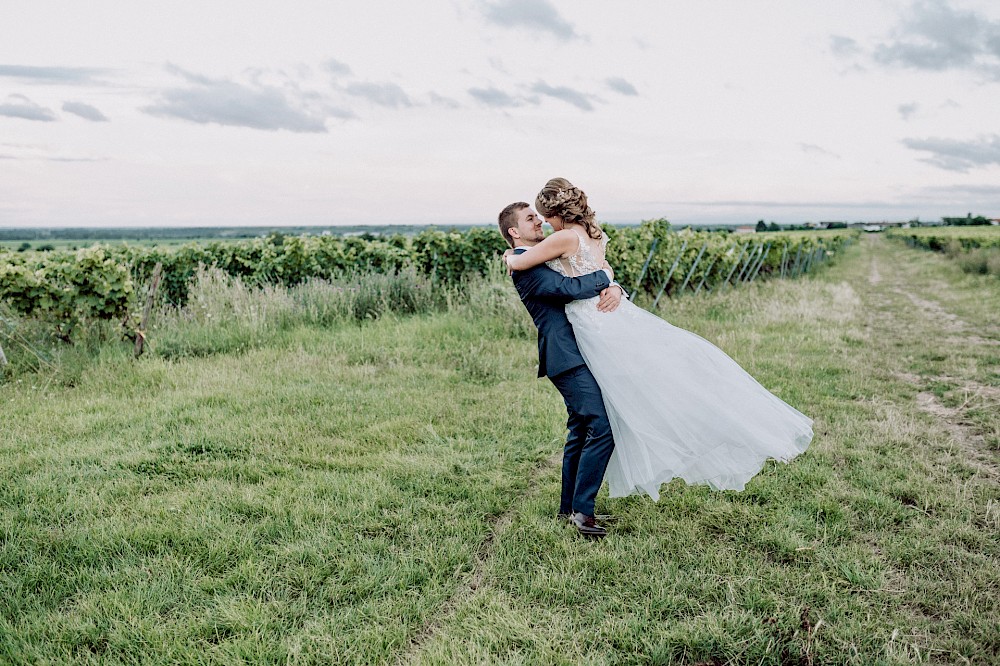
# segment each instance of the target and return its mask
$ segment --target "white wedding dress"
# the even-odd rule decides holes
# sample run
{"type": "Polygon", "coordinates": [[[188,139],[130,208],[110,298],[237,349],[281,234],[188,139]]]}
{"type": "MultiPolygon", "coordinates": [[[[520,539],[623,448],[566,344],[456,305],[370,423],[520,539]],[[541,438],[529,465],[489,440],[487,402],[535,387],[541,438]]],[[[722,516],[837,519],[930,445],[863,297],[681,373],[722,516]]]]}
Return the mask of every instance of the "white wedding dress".
{"type": "MultiPolygon", "coordinates": [[[[657,501],[661,484],[680,477],[690,484],[707,484],[715,489],[741,490],[769,459],[787,462],[806,450],[812,438],[812,420],[769,392],[721,350],[698,335],[674,326],[623,298],[615,312],[603,313],[596,309],[597,297],[572,302],[565,307],[581,352],[601,389],[615,439],[615,448],[606,473],[611,498],[644,492],[657,501]]],[[[548,266],[564,275],[577,276],[600,270],[604,252],[591,249],[579,230],[579,250],[572,257],[545,262],[548,266]]],[[[601,246],[608,242],[605,234],[601,246]]]]}

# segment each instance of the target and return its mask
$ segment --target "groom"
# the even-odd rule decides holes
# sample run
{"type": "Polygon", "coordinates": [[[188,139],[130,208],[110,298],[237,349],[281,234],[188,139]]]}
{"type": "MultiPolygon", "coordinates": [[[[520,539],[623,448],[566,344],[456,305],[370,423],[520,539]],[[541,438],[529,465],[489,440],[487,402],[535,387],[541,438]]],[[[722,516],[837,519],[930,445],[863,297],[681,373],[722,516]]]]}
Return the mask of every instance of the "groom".
{"type": "MultiPolygon", "coordinates": [[[[622,294],[621,288],[611,284],[610,276],[605,270],[574,278],[564,276],[544,265],[513,273],[513,281],[520,297],[538,329],[539,377],[547,376],[563,396],[568,412],[568,433],[563,457],[560,517],[567,517],[582,535],[602,538],[607,532],[594,519],[595,500],[614,446],[613,436],[600,389],[583,359],[563,307],[571,301],[599,296],[598,309],[609,313],[618,307],[622,294]]],[[[498,216],[500,232],[517,254],[544,240],[541,217],[524,202],[509,204],[498,216]]]]}

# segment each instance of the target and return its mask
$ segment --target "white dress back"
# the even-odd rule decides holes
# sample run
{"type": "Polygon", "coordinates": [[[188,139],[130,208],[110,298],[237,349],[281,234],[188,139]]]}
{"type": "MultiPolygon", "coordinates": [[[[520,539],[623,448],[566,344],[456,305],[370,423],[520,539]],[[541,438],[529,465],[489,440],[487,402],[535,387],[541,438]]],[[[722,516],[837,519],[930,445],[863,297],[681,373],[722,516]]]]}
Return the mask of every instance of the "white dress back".
{"type": "Polygon", "coordinates": [[[608,241],[608,236],[602,232],[602,236],[600,240],[600,253],[594,251],[591,246],[594,239],[590,239],[575,226],[572,230],[578,235],[578,247],[575,253],[566,258],[558,258],[546,262],[547,266],[566,276],[575,277],[595,272],[601,268],[605,259],[604,250],[608,241]]]}

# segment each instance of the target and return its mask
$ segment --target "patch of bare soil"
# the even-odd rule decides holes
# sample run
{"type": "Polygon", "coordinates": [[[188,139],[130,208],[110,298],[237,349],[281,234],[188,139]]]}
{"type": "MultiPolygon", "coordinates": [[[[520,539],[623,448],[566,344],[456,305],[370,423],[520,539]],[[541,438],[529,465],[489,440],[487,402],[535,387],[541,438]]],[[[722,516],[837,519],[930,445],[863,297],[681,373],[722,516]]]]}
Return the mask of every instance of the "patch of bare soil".
{"type": "Polygon", "coordinates": [[[945,344],[970,343],[977,345],[990,346],[1000,346],[1000,340],[994,339],[984,338],[980,336],[972,334],[965,334],[967,335],[955,336],[948,336],[943,341],[945,344]]]}
{"type": "MultiPolygon", "coordinates": [[[[984,438],[964,420],[963,413],[968,401],[964,404],[954,408],[944,405],[933,393],[921,390],[915,398],[919,409],[935,418],[942,426],[951,438],[966,454],[970,463],[985,477],[1000,478],[1000,468],[992,457],[987,453],[984,438]]],[[[1000,388],[983,385],[969,380],[960,380],[978,396],[993,399],[1000,397],[1000,388]]],[[[901,372],[895,374],[898,378],[917,387],[923,387],[927,381],[916,374],[901,372]]],[[[942,381],[947,378],[934,378],[942,381]]]]}
{"type": "Polygon", "coordinates": [[[894,291],[905,296],[930,319],[935,320],[940,324],[941,330],[950,333],[959,333],[964,332],[968,329],[968,325],[956,315],[945,310],[939,303],[922,298],[906,290],[897,288],[894,291]]]}
{"type": "Polygon", "coordinates": [[[881,275],[879,269],[878,263],[874,256],[872,258],[870,271],[869,278],[869,283],[873,285],[878,285],[881,281],[881,275]]]}

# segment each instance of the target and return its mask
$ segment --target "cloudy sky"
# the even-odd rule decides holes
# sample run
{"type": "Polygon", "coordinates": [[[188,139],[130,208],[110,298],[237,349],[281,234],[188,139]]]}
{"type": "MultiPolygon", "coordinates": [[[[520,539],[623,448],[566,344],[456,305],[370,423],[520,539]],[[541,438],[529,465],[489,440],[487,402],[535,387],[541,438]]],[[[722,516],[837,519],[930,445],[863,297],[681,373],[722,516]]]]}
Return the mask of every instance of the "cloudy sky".
{"type": "Polygon", "coordinates": [[[493,223],[500,208],[514,200],[531,200],[549,177],[564,176],[586,190],[600,219],[617,223],[664,216],[676,223],[935,218],[968,212],[1000,216],[1000,4],[993,0],[843,0],[836,2],[789,0],[634,1],[554,0],[299,1],[291,3],[236,1],[145,3],[36,1],[5,4],[0,31],[0,226],[430,223],[493,223]]]}

